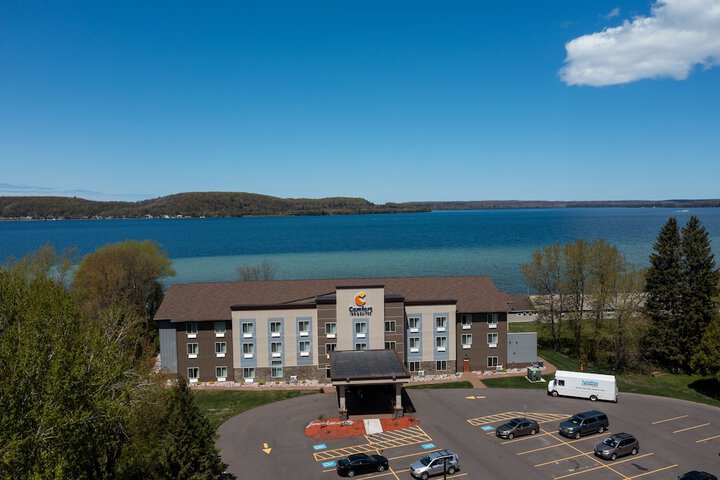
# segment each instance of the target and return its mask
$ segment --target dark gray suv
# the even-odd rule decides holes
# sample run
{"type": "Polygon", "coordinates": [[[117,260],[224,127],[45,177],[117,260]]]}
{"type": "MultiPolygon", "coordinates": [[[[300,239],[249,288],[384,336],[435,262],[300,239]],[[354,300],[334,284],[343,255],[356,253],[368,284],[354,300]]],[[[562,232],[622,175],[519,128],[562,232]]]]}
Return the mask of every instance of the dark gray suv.
{"type": "Polygon", "coordinates": [[[559,428],[559,433],[564,436],[572,438],[578,439],[582,436],[594,433],[603,433],[609,426],[609,422],[607,416],[602,412],[594,410],[573,415],[571,418],[560,423],[559,428]]]}
{"type": "Polygon", "coordinates": [[[626,433],[617,433],[603,440],[600,444],[596,445],[595,450],[596,455],[606,459],[614,460],[619,457],[631,454],[632,455],[636,455],[639,451],[639,442],[633,435],[626,433]]]}

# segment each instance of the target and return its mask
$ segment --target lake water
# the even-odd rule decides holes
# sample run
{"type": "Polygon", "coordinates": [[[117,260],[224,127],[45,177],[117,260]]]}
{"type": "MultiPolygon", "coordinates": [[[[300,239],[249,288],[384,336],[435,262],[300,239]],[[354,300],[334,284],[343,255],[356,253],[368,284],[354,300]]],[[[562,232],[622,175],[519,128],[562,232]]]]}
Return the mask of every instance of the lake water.
{"type": "Polygon", "coordinates": [[[522,210],[444,211],[428,213],[298,217],[268,217],[246,218],[53,221],[24,221],[0,222],[0,259],[22,256],[50,242],[59,250],[72,246],[78,247],[83,255],[105,244],[130,239],[158,241],[173,260],[177,275],[165,283],[235,280],[237,266],[269,260],[277,266],[277,279],[443,275],[489,275],[501,289],[516,293],[528,292],[519,266],[529,260],[532,252],[552,242],[566,243],[581,238],[588,240],[603,238],[618,247],[634,265],[647,266],[653,243],[660,229],[670,216],[675,216],[682,227],[692,214],[698,216],[709,233],[716,256],[720,242],[720,208],[706,208],[689,210],[661,209],[598,208],[594,209],[544,209],[522,210]]]}

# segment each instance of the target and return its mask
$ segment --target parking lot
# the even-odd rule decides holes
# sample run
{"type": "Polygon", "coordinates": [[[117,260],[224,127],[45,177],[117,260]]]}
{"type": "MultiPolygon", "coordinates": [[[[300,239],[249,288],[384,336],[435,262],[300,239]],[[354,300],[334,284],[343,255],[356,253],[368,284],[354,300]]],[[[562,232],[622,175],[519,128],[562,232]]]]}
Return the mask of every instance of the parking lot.
{"type": "Polygon", "coordinates": [[[312,479],[336,477],[335,461],[354,453],[382,454],[388,458],[390,467],[387,472],[364,474],[358,478],[410,478],[408,465],[427,453],[439,449],[452,449],[459,454],[461,470],[451,478],[512,480],[521,479],[547,479],[608,480],[640,478],[650,480],[673,479],[686,471],[696,469],[720,474],[720,409],[678,400],[629,394],[621,396],[619,403],[591,402],[586,400],[547,397],[543,391],[503,390],[409,390],[421,425],[375,435],[333,440],[317,440],[304,436],[304,425],[320,416],[335,417],[335,395],[312,395],[265,406],[234,417],[220,427],[218,445],[230,472],[243,479],[256,477],[312,479]],[[557,431],[558,423],[575,413],[594,409],[601,410],[609,416],[609,431],[575,440],[560,436],[557,431]],[[612,461],[600,459],[593,454],[593,447],[610,433],[631,432],[640,442],[640,453],[612,461]],[[541,430],[535,435],[506,440],[495,436],[495,427],[507,420],[525,415],[539,422],[541,430]]]}

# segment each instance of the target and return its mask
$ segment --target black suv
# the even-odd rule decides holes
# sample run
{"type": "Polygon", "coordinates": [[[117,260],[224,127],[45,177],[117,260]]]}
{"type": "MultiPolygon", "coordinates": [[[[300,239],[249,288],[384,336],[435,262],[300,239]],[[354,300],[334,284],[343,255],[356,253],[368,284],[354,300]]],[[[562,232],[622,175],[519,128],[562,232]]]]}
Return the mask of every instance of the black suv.
{"type": "Polygon", "coordinates": [[[559,433],[564,436],[572,438],[578,439],[582,436],[594,433],[603,433],[609,426],[609,422],[607,416],[602,412],[594,410],[573,415],[571,418],[560,423],[559,428],[559,433]]]}
{"type": "Polygon", "coordinates": [[[717,480],[717,477],[711,474],[705,472],[697,471],[692,471],[684,474],[678,477],[679,480],[717,480]]]}

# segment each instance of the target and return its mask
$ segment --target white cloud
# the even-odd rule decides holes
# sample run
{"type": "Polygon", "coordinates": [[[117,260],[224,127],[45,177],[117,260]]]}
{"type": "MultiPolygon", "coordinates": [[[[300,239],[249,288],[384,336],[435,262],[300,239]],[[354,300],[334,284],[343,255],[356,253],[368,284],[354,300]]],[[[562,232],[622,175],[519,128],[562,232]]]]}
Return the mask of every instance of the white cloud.
{"type": "Polygon", "coordinates": [[[618,16],[620,15],[620,9],[617,7],[615,7],[606,15],[603,17],[608,20],[618,16]]]}
{"type": "Polygon", "coordinates": [[[697,64],[709,68],[720,64],[720,0],[659,0],[652,6],[651,15],[646,17],[641,16],[625,22],[620,26],[575,38],[565,45],[567,53],[564,66],[558,74],[567,85],[605,86],[628,83],[643,79],[661,78],[686,79],[697,64]]]}

